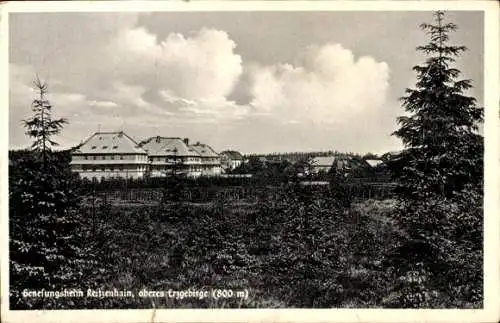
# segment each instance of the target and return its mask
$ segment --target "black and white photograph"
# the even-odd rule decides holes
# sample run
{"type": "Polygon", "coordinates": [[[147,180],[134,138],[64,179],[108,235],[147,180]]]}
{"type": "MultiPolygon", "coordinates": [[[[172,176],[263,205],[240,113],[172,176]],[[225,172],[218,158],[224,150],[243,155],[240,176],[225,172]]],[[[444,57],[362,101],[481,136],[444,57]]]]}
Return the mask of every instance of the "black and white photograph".
{"type": "MultiPolygon", "coordinates": [[[[498,253],[498,202],[498,162],[498,132],[498,101],[498,62],[488,63],[488,46],[498,46],[498,34],[487,29],[491,12],[498,22],[499,12],[494,2],[469,2],[465,9],[452,0],[405,11],[401,0],[377,10],[332,6],[288,8],[283,0],[273,9],[239,9],[238,5],[184,2],[171,7],[161,0],[148,10],[149,3],[99,6],[90,0],[81,11],[67,3],[41,11],[18,3],[2,14],[7,73],[5,91],[5,144],[2,165],[2,230],[8,234],[2,237],[2,307],[12,314],[24,312],[63,313],[79,320],[71,310],[228,310],[355,309],[378,310],[492,310],[491,298],[498,285],[498,263],[487,262],[485,232],[493,229],[493,247],[487,253],[498,253]]],[[[498,309],[476,318],[482,322],[497,322],[498,309]]]]}

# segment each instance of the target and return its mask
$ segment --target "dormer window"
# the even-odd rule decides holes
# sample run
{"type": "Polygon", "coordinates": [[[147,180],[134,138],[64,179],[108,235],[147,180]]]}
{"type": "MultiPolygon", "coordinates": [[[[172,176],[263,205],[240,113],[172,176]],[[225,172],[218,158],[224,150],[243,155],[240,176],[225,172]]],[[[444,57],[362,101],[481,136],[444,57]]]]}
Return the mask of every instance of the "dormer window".
{"type": "Polygon", "coordinates": [[[91,149],[96,149],[96,146],[92,146],[91,149]]]}
{"type": "Polygon", "coordinates": [[[113,149],[117,149],[119,147],[115,145],[114,147],[113,145],[113,149]]]}
{"type": "Polygon", "coordinates": [[[102,149],[107,149],[109,147],[107,146],[102,146],[102,149]]]}

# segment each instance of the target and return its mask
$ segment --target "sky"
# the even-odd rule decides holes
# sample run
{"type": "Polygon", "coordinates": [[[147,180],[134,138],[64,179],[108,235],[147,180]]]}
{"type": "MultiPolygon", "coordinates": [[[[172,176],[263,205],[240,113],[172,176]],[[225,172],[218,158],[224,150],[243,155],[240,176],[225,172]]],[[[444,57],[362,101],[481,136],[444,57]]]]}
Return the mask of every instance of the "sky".
{"type": "MultiPolygon", "coordinates": [[[[232,149],[247,153],[335,150],[360,153],[381,153],[401,149],[401,141],[390,134],[397,129],[396,118],[405,113],[399,100],[407,87],[414,87],[415,77],[412,66],[422,63],[425,57],[414,48],[427,42],[427,35],[418,27],[422,22],[432,22],[432,12],[361,11],[257,12],[250,12],[50,13],[11,13],[9,19],[9,145],[11,149],[23,148],[31,144],[20,121],[31,116],[31,102],[35,96],[33,81],[35,74],[47,82],[54,117],[64,117],[70,120],[56,140],[64,148],[76,145],[98,131],[124,131],[138,141],[151,136],[185,137],[208,144],[218,151],[232,149]]],[[[483,51],[484,43],[483,12],[447,12],[446,19],[457,24],[459,29],[450,35],[450,43],[468,46],[468,50],[456,62],[464,77],[472,80],[474,87],[468,94],[477,98],[479,106],[483,104],[483,51]]]]}

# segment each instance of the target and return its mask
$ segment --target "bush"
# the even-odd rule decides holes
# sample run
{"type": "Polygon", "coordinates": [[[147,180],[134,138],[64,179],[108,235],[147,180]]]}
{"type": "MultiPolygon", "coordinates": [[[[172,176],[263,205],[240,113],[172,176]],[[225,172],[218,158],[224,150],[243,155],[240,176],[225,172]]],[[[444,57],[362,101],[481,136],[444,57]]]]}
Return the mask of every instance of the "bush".
{"type": "Polygon", "coordinates": [[[81,219],[78,210],[79,200],[74,189],[74,178],[66,164],[59,154],[49,154],[49,162],[43,172],[41,160],[37,154],[33,153],[11,160],[9,175],[10,278],[11,305],[13,309],[39,308],[40,306],[51,307],[55,304],[42,304],[45,300],[23,299],[20,294],[23,289],[54,289],[73,286],[77,285],[82,278],[89,262],[89,248],[84,244],[83,233],[79,228],[81,219]]]}
{"type": "MultiPolygon", "coordinates": [[[[483,229],[483,211],[481,194],[474,190],[470,189],[456,194],[453,198],[445,198],[437,197],[418,202],[407,201],[400,204],[398,211],[395,215],[401,226],[407,234],[406,238],[393,250],[391,257],[392,264],[399,269],[397,273],[398,277],[405,277],[411,273],[423,278],[420,284],[421,291],[415,291],[416,294],[439,295],[440,303],[431,302],[421,297],[416,299],[411,307],[460,307],[466,306],[480,307],[482,303],[483,276],[482,272],[483,264],[483,229]]],[[[403,292],[411,285],[403,283],[395,289],[399,291],[400,297],[408,296],[408,291],[403,292]]],[[[408,305],[409,300],[402,298],[401,305],[408,305]]]]}

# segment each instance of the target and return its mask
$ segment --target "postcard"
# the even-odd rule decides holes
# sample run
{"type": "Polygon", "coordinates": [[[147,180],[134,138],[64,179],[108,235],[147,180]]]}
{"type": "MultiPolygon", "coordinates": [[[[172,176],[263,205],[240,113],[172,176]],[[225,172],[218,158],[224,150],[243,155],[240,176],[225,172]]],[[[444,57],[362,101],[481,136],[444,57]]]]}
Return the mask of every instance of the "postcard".
{"type": "Polygon", "coordinates": [[[8,2],[1,5],[2,118],[1,198],[2,222],[2,322],[331,322],[498,322],[499,317],[499,109],[499,9],[493,1],[90,1],[48,2],[8,2]]]}

